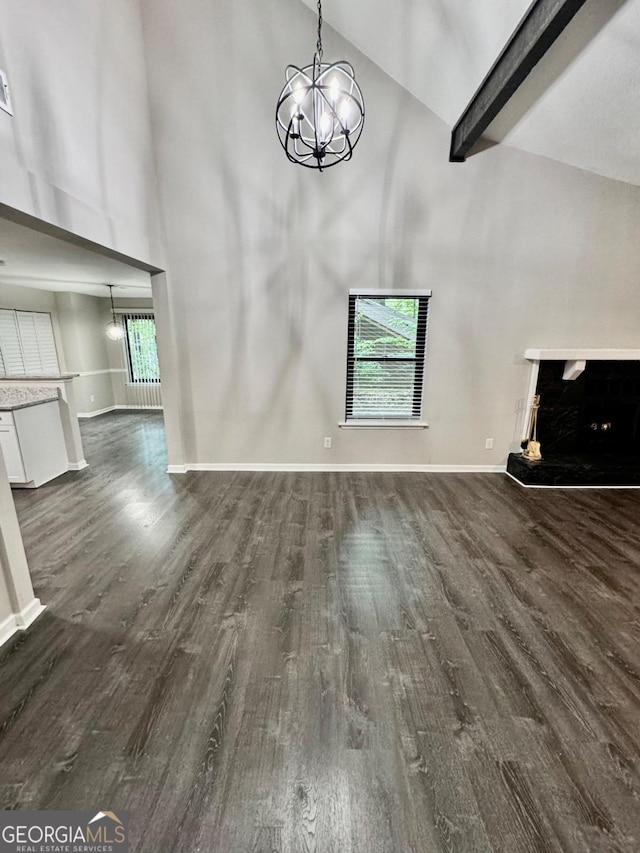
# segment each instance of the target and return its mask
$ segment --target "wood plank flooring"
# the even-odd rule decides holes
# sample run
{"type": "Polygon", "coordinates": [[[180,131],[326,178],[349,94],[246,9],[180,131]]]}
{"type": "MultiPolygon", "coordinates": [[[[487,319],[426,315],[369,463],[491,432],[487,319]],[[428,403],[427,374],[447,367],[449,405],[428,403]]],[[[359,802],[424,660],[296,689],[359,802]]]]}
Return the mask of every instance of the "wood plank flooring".
{"type": "Polygon", "coordinates": [[[37,595],[50,607],[31,630],[0,650],[0,807],[128,809],[134,850],[146,853],[411,853],[640,851],[640,491],[525,491],[501,475],[210,473],[167,476],[161,418],[155,414],[116,413],[82,423],[89,468],[15,497],[37,595]]]}

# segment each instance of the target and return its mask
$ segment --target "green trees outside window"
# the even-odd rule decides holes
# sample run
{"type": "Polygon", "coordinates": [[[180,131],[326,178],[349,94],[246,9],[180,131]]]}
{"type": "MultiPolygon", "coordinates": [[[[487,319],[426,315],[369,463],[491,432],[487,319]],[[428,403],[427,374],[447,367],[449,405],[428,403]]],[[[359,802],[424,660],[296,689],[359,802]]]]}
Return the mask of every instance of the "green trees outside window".
{"type": "Polygon", "coordinates": [[[126,341],[129,381],[133,383],[160,383],[160,376],[158,354],[157,350],[155,320],[153,315],[125,315],[124,319],[127,333],[126,341]]]}

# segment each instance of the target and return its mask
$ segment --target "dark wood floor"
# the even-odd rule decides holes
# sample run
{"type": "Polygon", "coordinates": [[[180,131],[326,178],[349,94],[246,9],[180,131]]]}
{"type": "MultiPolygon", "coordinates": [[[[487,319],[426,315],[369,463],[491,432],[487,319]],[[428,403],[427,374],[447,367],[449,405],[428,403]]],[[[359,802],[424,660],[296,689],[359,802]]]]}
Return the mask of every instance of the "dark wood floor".
{"type": "Polygon", "coordinates": [[[525,491],[501,475],[210,473],[167,476],[161,418],[139,413],[107,415],[82,424],[90,468],[35,491],[18,492],[16,502],[37,593],[50,608],[30,631],[0,651],[0,808],[128,809],[135,850],[228,853],[398,853],[640,850],[640,491],[525,491]]]}

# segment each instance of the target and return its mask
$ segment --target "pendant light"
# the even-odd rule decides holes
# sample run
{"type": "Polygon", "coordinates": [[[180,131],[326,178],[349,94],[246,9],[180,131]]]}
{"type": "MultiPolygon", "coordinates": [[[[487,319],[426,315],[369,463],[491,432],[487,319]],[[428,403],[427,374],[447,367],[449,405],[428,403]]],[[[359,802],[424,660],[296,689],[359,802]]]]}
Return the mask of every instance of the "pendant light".
{"type": "Polygon", "coordinates": [[[364,103],[362,93],[356,81],[353,67],[346,60],[330,64],[323,62],[322,31],[322,3],[318,0],[318,20],[316,52],[312,63],[301,68],[290,64],[285,71],[286,83],[279,97],[276,109],[276,126],[279,139],[289,160],[309,168],[322,170],[344,160],[349,160],[362,131],[364,122],[364,103]]]}
{"type": "Polygon", "coordinates": [[[106,325],[105,330],[107,337],[114,341],[118,341],[124,338],[126,333],[123,325],[117,321],[113,299],[113,295],[112,291],[113,287],[109,284],[110,294],[112,318],[112,321],[106,325]]]}

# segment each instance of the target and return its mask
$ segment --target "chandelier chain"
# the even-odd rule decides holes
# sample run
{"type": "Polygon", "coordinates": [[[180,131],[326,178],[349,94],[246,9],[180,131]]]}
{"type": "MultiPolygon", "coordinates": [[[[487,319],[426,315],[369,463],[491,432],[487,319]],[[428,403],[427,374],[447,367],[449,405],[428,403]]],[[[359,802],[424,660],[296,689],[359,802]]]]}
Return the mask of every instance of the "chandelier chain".
{"type": "Polygon", "coordinates": [[[316,49],[319,58],[322,59],[323,52],[322,41],[322,26],[323,22],[322,13],[322,5],[321,0],[318,0],[317,4],[318,14],[318,31],[317,29],[318,36],[316,49]]]}
{"type": "Polygon", "coordinates": [[[110,294],[111,310],[112,314],[112,318],[114,323],[117,323],[114,303],[113,296],[113,286],[109,284],[110,294]]]}

